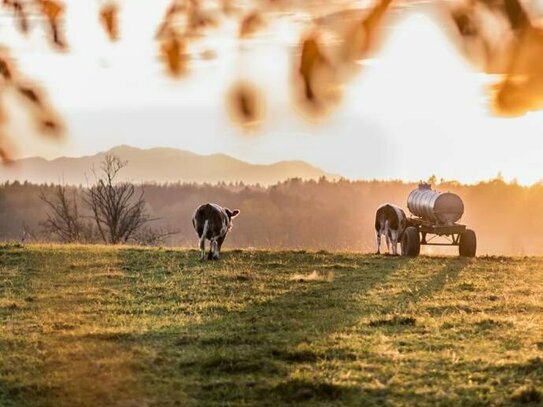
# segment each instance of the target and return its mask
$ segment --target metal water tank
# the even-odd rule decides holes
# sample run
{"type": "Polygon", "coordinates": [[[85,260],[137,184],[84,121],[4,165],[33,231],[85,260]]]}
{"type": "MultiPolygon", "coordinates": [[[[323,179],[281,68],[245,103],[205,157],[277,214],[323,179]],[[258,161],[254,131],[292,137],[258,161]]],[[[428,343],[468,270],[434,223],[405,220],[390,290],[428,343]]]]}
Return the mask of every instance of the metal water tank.
{"type": "Polygon", "coordinates": [[[436,224],[452,225],[462,217],[464,210],[464,205],[460,197],[453,193],[448,192],[442,193],[432,190],[429,184],[423,183],[409,194],[407,201],[408,208],[413,215],[436,224]]]}

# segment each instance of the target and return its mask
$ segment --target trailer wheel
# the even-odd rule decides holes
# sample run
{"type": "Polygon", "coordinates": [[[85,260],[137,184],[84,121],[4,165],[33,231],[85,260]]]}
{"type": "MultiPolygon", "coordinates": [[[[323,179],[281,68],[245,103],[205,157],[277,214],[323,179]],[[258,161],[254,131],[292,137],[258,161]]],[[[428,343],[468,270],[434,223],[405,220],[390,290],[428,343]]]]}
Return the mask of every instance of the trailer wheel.
{"type": "Polygon", "coordinates": [[[467,228],[460,236],[459,247],[459,255],[465,257],[475,257],[477,244],[476,235],[474,231],[467,228]]]}
{"type": "Polygon", "coordinates": [[[412,226],[408,226],[405,230],[403,234],[401,245],[401,251],[403,256],[407,256],[414,257],[420,255],[420,237],[419,232],[417,228],[412,226]]]}

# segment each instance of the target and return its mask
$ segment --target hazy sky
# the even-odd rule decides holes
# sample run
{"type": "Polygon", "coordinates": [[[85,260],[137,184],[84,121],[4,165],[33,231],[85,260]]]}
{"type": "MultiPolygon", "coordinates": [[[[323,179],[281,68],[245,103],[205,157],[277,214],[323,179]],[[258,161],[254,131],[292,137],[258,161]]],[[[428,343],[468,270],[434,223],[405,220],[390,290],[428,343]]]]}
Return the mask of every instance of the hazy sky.
{"type": "Polygon", "coordinates": [[[411,180],[425,179],[430,175],[469,182],[490,178],[502,171],[506,179],[516,178],[524,184],[543,179],[543,111],[512,119],[496,118],[488,111],[485,88],[495,79],[476,72],[460,55],[436,21],[417,10],[405,15],[390,28],[382,48],[375,58],[365,61],[359,75],[346,87],[343,103],[331,117],[318,125],[308,123],[295,112],[292,105],[289,82],[295,46],[299,42],[296,26],[284,18],[270,24],[260,36],[241,45],[235,37],[236,26],[233,22],[222,25],[219,36],[194,43],[192,51],[215,50],[217,58],[210,61],[194,61],[187,77],[177,81],[166,77],[157,58],[158,47],[153,38],[167,1],[130,0],[122,5],[121,42],[112,44],[108,42],[97,21],[96,2],[71,1],[66,22],[70,53],[55,53],[46,47],[42,32],[37,28],[28,40],[11,32],[10,26],[2,23],[0,32],[9,42],[22,70],[43,85],[68,125],[69,137],[63,145],[47,145],[26,131],[24,120],[12,120],[12,126],[19,136],[20,151],[25,155],[83,155],[105,150],[121,143],[142,147],[170,146],[205,154],[222,152],[250,162],[265,163],[288,159],[303,159],[330,172],[353,178],[399,178],[411,180]],[[239,78],[254,80],[266,97],[266,121],[260,133],[247,135],[229,122],[225,106],[226,89],[239,78]]]}

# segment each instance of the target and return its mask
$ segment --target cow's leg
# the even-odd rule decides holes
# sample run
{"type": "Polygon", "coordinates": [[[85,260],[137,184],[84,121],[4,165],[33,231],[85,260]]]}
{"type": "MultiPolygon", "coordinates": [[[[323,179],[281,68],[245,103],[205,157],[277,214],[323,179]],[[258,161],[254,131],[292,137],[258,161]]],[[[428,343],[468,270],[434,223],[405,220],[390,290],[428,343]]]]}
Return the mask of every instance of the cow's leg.
{"type": "Polygon", "coordinates": [[[201,253],[200,260],[204,260],[205,258],[205,237],[203,234],[200,238],[199,242],[199,246],[201,253]]]}
{"type": "Polygon", "coordinates": [[[222,246],[223,243],[225,239],[225,236],[223,236],[217,239],[217,258],[219,258],[220,253],[222,246]]]}
{"type": "Polygon", "coordinates": [[[381,238],[381,230],[377,230],[376,233],[376,241],[377,247],[376,254],[380,254],[381,238]]]}
{"type": "Polygon", "coordinates": [[[387,252],[390,253],[390,231],[388,223],[388,220],[386,220],[384,226],[382,233],[384,234],[387,247],[387,252]]]}
{"type": "MultiPolygon", "coordinates": [[[[205,258],[205,242],[207,234],[208,234],[209,222],[210,221],[206,220],[205,221],[201,229],[197,229],[198,235],[200,240],[199,241],[199,247],[201,252],[201,256],[200,259],[202,262],[205,258]]],[[[197,222],[193,221],[194,225],[195,224],[197,222]]]]}
{"type": "Polygon", "coordinates": [[[210,259],[215,260],[219,259],[219,254],[218,243],[217,238],[213,238],[211,241],[211,244],[209,256],[210,259]]]}
{"type": "Polygon", "coordinates": [[[398,235],[397,231],[393,230],[391,230],[391,235],[392,251],[393,255],[397,255],[397,249],[398,235]]]}
{"type": "Polygon", "coordinates": [[[214,244],[215,240],[216,239],[212,238],[210,240],[210,246],[207,258],[209,259],[207,260],[211,260],[213,259],[214,249],[214,244]]]}
{"type": "Polygon", "coordinates": [[[385,239],[387,248],[387,252],[390,253],[390,243],[391,245],[390,239],[390,235],[388,229],[385,233],[385,239]]]}

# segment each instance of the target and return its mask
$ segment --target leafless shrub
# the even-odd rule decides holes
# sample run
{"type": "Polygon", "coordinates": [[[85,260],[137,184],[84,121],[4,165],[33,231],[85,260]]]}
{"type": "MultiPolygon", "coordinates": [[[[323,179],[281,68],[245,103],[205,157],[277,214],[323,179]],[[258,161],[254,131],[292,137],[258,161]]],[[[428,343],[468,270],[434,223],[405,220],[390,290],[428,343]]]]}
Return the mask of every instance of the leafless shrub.
{"type": "Polygon", "coordinates": [[[79,208],[76,190],[74,189],[70,194],[65,185],[58,185],[51,196],[43,192],[40,194],[40,198],[48,207],[47,219],[42,225],[46,233],[57,236],[61,242],[67,243],[87,241],[91,236],[90,232],[91,228],[89,224],[85,222],[79,208]]]}
{"type": "Polygon", "coordinates": [[[23,243],[34,242],[39,241],[39,237],[38,233],[26,222],[23,222],[21,228],[21,243],[23,243]]]}
{"type": "Polygon", "coordinates": [[[90,209],[92,216],[102,240],[107,244],[117,244],[126,242],[136,234],[145,224],[151,220],[145,208],[144,192],[142,188],[138,193],[134,184],[118,181],[119,172],[128,164],[115,155],[106,155],[100,167],[100,172],[94,171],[95,183],[86,190],[84,200],[90,209]]]}

